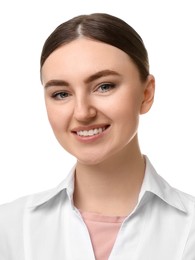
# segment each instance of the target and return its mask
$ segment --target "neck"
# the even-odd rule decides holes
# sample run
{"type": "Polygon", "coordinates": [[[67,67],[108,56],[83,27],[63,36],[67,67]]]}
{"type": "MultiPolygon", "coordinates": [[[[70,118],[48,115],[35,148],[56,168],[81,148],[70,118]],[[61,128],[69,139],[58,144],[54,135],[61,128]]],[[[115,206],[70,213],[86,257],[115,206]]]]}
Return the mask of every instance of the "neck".
{"type": "Polygon", "coordinates": [[[145,166],[144,159],[140,151],[137,140],[135,139],[121,151],[107,160],[96,165],[85,165],[78,162],[76,167],[74,201],[75,206],[83,211],[99,212],[105,215],[117,215],[124,216],[130,213],[136,205],[142,183],[144,176],[145,166]]]}

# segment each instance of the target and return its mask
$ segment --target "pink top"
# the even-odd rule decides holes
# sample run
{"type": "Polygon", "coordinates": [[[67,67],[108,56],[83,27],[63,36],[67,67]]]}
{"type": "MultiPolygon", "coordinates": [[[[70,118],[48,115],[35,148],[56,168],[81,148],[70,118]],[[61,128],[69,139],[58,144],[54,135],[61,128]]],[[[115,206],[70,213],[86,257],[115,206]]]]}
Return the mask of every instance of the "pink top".
{"type": "Polygon", "coordinates": [[[110,254],[116,239],[119,230],[121,225],[125,218],[126,217],[110,216],[104,216],[100,214],[97,213],[85,212],[80,211],[81,214],[86,225],[88,229],[92,244],[96,260],[108,260],[110,254]]]}

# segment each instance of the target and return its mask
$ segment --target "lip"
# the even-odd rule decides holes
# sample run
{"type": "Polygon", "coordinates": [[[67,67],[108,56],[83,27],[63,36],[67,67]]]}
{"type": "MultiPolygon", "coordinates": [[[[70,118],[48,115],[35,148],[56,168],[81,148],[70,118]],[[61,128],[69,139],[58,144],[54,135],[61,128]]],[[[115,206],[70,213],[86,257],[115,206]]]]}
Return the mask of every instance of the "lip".
{"type": "Polygon", "coordinates": [[[79,141],[85,143],[93,142],[103,137],[109,130],[110,129],[110,125],[108,124],[95,124],[97,125],[83,126],[79,126],[72,129],[71,132],[76,138],[79,141]],[[104,128],[106,129],[102,132],[98,134],[91,136],[81,136],[77,135],[77,132],[82,131],[86,131],[84,130],[88,131],[92,129],[96,129],[97,128],[104,128]]]}

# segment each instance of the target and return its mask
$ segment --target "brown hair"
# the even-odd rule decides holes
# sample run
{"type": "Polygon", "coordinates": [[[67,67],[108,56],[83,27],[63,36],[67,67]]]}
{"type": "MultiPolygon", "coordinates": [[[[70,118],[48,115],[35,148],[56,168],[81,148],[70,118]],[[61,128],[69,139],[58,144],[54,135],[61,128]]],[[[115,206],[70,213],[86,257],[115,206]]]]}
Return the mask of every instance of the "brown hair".
{"type": "Polygon", "coordinates": [[[77,16],[59,25],[50,35],[45,42],[42,50],[40,63],[41,69],[45,61],[52,52],[59,47],[72,41],[80,37],[84,37],[92,39],[106,43],[116,47],[128,54],[128,55],[138,68],[140,75],[141,79],[145,81],[149,73],[149,68],[148,55],[142,39],[139,35],[131,26],[121,19],[111,15],[104,13],[94,13],[89,15],[83,15],[77,16]]]}

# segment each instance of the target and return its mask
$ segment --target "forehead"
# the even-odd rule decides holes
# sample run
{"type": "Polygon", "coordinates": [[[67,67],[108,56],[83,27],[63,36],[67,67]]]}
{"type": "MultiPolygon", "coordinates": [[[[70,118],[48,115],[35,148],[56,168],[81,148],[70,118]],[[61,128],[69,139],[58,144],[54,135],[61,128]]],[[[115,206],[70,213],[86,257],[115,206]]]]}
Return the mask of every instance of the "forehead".
{"type": "Polygon", "coordinates": [[[53,78],[57,77],[68,76],[83,75],[84,77],[90,74],[106,69],[115,70],[120,73],[124,73],[129,71],[133,72],[137,74],[137,69],[134,64],[126,53],[119,49],[111,45],[97,41],[85,38],[80,38],[71,42],[60,47],[50,54],[50,55],[46,60],[42,68],[42,77],[44,81],[53,78]]]}

